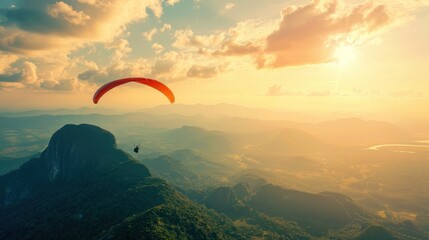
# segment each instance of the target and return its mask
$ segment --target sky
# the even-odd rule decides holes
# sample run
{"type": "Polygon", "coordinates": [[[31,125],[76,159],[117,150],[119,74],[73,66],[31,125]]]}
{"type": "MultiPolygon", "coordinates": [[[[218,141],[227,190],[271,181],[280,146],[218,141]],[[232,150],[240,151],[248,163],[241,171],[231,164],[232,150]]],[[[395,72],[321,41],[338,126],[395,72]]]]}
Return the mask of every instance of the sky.
{"type": "MultiPolygon", "coordinates": [[[[165,83],[174,91],[177,104],[209,104],[226,103],[273,109],[281,109],[310,113],[348,113],[369,118],[429,118],[429,0],[347,0],[239,0],[235,1],[215,0],[63,0],[1,0],[0,5],[0,111],[40,109],[94,107],[91,95],[104,83],[123,77],[150,77],[165,83]]],[[[134,83],[116,89],[103,97],[96,107],[116,109],[138,109],[168,103],[167,99],[152,89],[134,83]]]]}

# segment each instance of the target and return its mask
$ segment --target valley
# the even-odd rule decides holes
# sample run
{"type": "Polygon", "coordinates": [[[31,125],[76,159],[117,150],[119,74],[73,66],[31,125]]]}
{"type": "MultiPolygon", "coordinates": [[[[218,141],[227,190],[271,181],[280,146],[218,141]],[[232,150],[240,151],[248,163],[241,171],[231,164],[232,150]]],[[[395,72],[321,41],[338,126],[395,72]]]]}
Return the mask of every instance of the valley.
{"type": "MultiPolygon", "coordinates": [[[[428,188],[429,182],[427,178],[429,151],[417,151],[412,154],[396,149],[409,146],[396,146],[382,144],[385,139],[375,140],[377,146],[351,143],[339,144],[328,139],[325,128],[332,130],[331,126],[323,124],[277,122],[277,127],[269,120],[236,119],[230,127],[225,118],[167,115],[151,115],[141,113],[120,115],[62,115],[15,117],[2,117],[1,152],[0,166],[4,173],[18,168],[21,163],[18,159],[38,158],[44,147],[48,145],[49,135],[68,122],[84,121],[111,129],[117,140],[117,146],[149,169],[151,174],[165,180],[177,191],[198,204],[227,215],[236,227],[254,228],[270,232],[274,238],[281,238],[284,230],[277,229],[284,223],[287,229],[296,228],[302,239],[318,238],[323,239],[341,235],[344,230],[353,226],[376,222],[400,239],[409,239],[393,226],[408,221],[422,232],[429,230],[428,188]],[[209,128],[214,120],[226,121],[221,128],[209,128]],[[142,147],[138,154],[131,151],[137,143],[142,147]],[[46,119],[35,125],[29,124],[39,118],[46,119]],[[231,131],[232,126],[240,126],[231,131]]],[[[358,133],[348,133],[347,138],[369,138],[356,129],[360,127],[366,130],[372,123],[353,119],[346,124],[360,124],[354,128],[358,133]]],[[[390,142],[394,142],[400,134],[406,142],[415,134],[398,127],[395,134],[391,133],[390,142]]],[[[349,230],[351,239],[363,233],[360,229],[349,230]]],[[[328,134],[339,136],[342,130],[328,134]]],[[[417,144],[424,150],[425,143],[417,144]]]]}

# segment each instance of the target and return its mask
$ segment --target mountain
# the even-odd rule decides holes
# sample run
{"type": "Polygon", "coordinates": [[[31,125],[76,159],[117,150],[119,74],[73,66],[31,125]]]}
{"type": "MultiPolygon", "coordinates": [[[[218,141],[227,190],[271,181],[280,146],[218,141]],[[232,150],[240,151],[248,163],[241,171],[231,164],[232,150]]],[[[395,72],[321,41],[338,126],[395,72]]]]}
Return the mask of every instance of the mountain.
{"type": "Polygon", "coordinates": [[[273,110],[261,108],[248,107],[223,103],[212,105],[198,104],[192,105],[176,104],[162,105],[149,109],[143,109],[140,111],[153,114],[173,114],[185,116],[190,116],[203,115],[203,116],[219,118],[226,117],[233,117],[246,118],[270,120],[284,120],[309,122],[316,121],[314,116],[293,112],[281,110],[273,110]]]}
{"type": "Polygon", "coordinates": [[[64,109],[39,110],[34,110],[18,112],[0,112],[0,116],[9,117],[26,117],[44,115],[73,115],[94,114],[118,114],[117,110],[99,108],[95,108],[81,107],[83,108],[71,109],[62,108],[64,109]]]}
{"type": "Polygon", "coordinates": [[[396,240],[396,239],[390,231],[385,228],[381,226],[373,225],[371,225],[365,229],[360,235],[357,239],[358,240],[396,240]]]}
{"type": "Polygon", "coordinates": [[[22,157],[18,158],[8,157],[1,157],[0,155],[0,176],[13,170],[18,169],[21,165],[27,161],[28,161],[29,157],[22,157]]]}
{"type": "Polygon", "coordinates": [[[150,170],[154,175],[159,177],[165,179],[173,185],[176,186],[187,189],[192,188],[196,188],[204,186],[204,179],[197,175],[187,168],[180,162],[176,160],[169,156],[164,155],[153,159],[145,159],[142,161],[150,170]]]}
{"type": "Polygon", "coordinates": [[[347,118],[345,119],[341,119],[321,122],[311,127],[307,130],[330,143],[346,146],[369,146],[378,144],[397,143],[416,140],[422,137],[399,126],[385,122],[377,121],[367,121],[357,118],[347,118]]]}
{"type": "Polygon", "coordinates": [[[217,162],[211,161],[203,157],[202,157],[192,150],[188,149],[179,149],[169,153],[170,156],[187,167],[188,169],[192,169],[192,171],[201,173],[205,176],[210,175],[224,175],[228,170],[225,166],[217,162]]]}
{"type": "Polygon", "coordinates": [[[166,180],[176,187],[187,190],[191,189],[196,190],[200,190],[217,184],[220,180],[220,178],[224,177],[226,173],[230,171],[225,168],[225,166],[220,165],[206,159],[198,155],[194,151],[187,149],[182,149],[167,153],[169,154],[150,158],[145,158],[141,160],[150,170],[153,174],[166,180]]]}
{"type": "Polygon", "coordinates": [[[276,132],[273,137],[265,143],[265,148],[273,152],[276,152],[292,154],[304,153],[319,152],[329,151],[332,147],[325,143],[321,140],[314,136],[308,133],[298,129],[282,129],[276,132]]]}
{"type": "Polygon", "coordinates": [[[252,194],[253,196],[253,190],[249,183],[243,182],[241,182],[233,186],[232,190],[233,190],[237,198],[242,201],[245,201],[249,199],[252,194]]]}
{"type": "Polygon", "coordinates": [[[233,151],[235,145],[230,141],[225,133],[214,131],[208,131],[202,128],[190,126],[183,126],[183,127],[170,130],[164,133],[163,137],[164,143],[168,144],[173,147],[177,149],[187,149],[200,150],[208,152],[215,152],[223,154],[233,151]]]}
{"type": "Polygon", "coordinates": [[[302,228],[295,223],[282,219],[274,217],[271,217],[263,213],[256,211],[247,205],[248,197],[253,194],[250,185],[246,183],[239,183],[232,187],[224,186],[207,191],[207,196],[202,202],[208,207],[224,214],[230,218],[233,219],[236,226],[241,226],[249,237],[249,239],[274,239],[297,240],[309,240],[314,238],[302,228]],[[263,238],[257,238],[260,234],[263,238]]]}
{"type": "Polygon", "coordinates": [[[339,194],[327,193],[314,194],[293,190],[285,189],[275,185],[267,184],[259,188],[254,196],[250,199],[249,204],[252,208],[270,216],[280,217],[286,220],[295,221],[301,226],[305,226],[311,232],[315,234],[326,232],[330,229],[337,229],[346,225],[370,219],[370,216],[350,199],[339,194]]]}
{"type": "Polygon", "coordinates": [[[109,132],[96,126],[83,124],[79,125],[66,125],[54,134],[40,157],[31,159],[18,169],[0,177],[0,239],[147,239],[170,239],[174,238],[199,239],[241,239],[236,229],[228,219],[191,201],[176,191],[165,181],[152,177],[148,169],[129,155],[116,147],[115,137],[109,132]]]}
{"type": "Polygon", "coordinates": [[[248,210],[243,204],[237,197],[235,191],[230,187],[225,186],[221,187],[215,189],[209,194],[204,203],[208,207],[216,210],[216,211],[224,213],[231,217],[244,215],[248,210]]]}
{"type": "Polygon", "coordinates": [[[403,233],[416,238],[419,239],[429,240],[429,234],[425,233],[422,229],[418,228],[413,222],[409,220],[405,220],[405,221],[399,223],[394,226],[394,227],[402,233],[403,233]]]}

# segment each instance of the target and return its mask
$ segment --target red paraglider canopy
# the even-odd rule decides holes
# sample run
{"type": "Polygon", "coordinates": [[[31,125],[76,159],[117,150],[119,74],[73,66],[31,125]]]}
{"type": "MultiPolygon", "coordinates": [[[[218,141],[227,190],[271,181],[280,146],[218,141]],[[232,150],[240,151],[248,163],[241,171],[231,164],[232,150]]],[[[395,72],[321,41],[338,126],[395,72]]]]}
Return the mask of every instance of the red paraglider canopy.
{"type": "Polygon", "coordinates": [[[162,93],[169,99],[170,103],[174,103],[175,99],[175,97],[173,93],[167,86],[160,82],[159,81],[147,78],[125,78],[121,79],[115,80],[105,84],[97,90],[93,97],[93,100],[94,104],[97,104],[101,97],[106,93],[112,89],[120,85],[122,85],[131,82],[136,82],[142,84],[147,85],[156,89],[162,93]]]}

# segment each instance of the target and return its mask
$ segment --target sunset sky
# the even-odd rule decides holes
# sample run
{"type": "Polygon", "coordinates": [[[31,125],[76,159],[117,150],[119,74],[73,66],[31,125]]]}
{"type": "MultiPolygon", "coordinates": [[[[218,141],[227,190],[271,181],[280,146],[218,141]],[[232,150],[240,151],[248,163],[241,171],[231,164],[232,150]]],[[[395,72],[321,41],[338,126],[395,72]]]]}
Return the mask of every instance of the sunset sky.
{"type": "MultiPolygon", "coordinates": [[[[37,109],[94,107],[92,97],[95,90],[104,83],[121,77],[138,76],[155,78],[167,84],[175,93],[177,104],[207,104],[228,103],[248,106],[316,113],[344,112],[367,117],[429,117],[429,0],[324,1],[320,0],[240,0],[236,1],[212,0],[63,0],[1,0],[0,5],[0,111],[37,109]]],[[[144,108],[168,103],[167,99],[153,89],[135,84],[129,84],[113,91],[102,99],[97,107],[120,109],[144,108]]]]}

